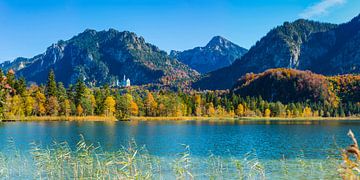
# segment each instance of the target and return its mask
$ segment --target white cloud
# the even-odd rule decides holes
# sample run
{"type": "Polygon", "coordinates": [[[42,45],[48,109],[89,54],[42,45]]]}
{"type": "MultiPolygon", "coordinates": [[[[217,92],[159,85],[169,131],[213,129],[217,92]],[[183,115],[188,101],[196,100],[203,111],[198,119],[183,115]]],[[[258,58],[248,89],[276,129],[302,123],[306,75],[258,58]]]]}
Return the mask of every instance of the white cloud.
{"type": "Polygon", "coordinates": [[[328,12],[329,9],[338,5],[344,4],[347,1],[345,0],[323,0],[319,2],[314,4],[315,5],[310,6],[303,11],[299,16],[302,18],[311,18],[313,17],[322,15],[328,12]]]}

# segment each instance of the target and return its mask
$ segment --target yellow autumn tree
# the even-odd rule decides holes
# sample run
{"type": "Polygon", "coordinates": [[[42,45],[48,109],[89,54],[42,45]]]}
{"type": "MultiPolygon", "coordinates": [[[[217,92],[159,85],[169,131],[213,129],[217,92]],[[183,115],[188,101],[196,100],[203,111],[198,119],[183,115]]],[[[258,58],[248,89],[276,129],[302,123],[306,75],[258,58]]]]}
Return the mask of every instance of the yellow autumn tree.
{"type": "Polygon", "coordinates": [[[105,99],[104,104],[104,114],[107,116],[113,116],[114,112],[115,112],[115,108],[116,102],[112,96],[109,96],[105,99]]]}
{"type": "Polygon", "coordinates": [[[310,107],[305,107],[303,111],[303,116],[306,117],[311,117],[312,115],[312,111],[310,107]]]}
{"type": "Polygon", "coordinates": [[[244,107],[241,103],[237,106],[236,112],[236,116],[237,115],[241,117],[244,116],[244,112],[245,114],[244,110],[245,112],[244,107]]]}
{"type": "Polygon", "coordinates": [[[25,103],[24,101],[25,108],[24,106],[25,111],[25,115],[28,116],[32,116],[33,114],[33,113],[35,102],[34,98],[30,96],[26,96],[24,99],[25,103]]]}
{"type": "Polygon", "coordinates": [[[185,109],[183,104],[182,103],[178,103],[175,107],[174,105],[173,112],[173,116],[176,117],[180,117],[184,115],[185,114],[183,110],[185,109]]]}
{"type": "Polygon", "coordinates": [[[65,116],[69,116],[71,112],[71,104],[69,100],[67,99],[65,100],[64,101],[64,107],[63,112],[65,116]]]}
{"type": "Polygon", "coordinates": [[[216,115],[216,111],[214,107],[213,103],[209,103],[209,105],[207,111],[207,115],[210,117],[214,117],[216,115]]]}
{"type": "Polygon", "coordinates": [[[76,109],[76,112],[78,116],[82,116],[83,115],[83,111],[84,111],[81,105],[79,104],[76,109]]]}
{"type": "Polygon", "coordinates": [[[15,115],[18,119],[19,118],[24,115],[24,113],[22,103],[21,97],[19,95],[15,95],[12,99],[11,106],[11,114],[15,115]]]}
{"type": "Polygon", "coordinates": [[[225,111],[223,107],[219,105],[218,107],[217,105],[216,112],[217,116],[219,117],[223,117],[225,115],[225,111]]]}
{"type": "Polygon", "coordinates": [[[286,110],[286,117],[288,118],[292,118],[293,115],[291,111],[290,110],[286,110]]]}
{"type": "Polygon", "coordinates": [[[265,117],[269,118],[271,115],[271,110],[267,108],[266,110],[265,108],[264,117],[265,117]]]}

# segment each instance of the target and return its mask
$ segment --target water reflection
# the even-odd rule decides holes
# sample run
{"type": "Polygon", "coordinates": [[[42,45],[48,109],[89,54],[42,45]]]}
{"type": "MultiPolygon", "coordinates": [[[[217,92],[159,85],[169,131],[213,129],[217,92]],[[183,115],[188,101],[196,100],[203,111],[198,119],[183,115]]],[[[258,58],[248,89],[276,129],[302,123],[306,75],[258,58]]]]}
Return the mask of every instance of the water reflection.
{"type": "Polygon", "coordinates": [[[270,119],[258,120],[238,120],[234,119],[226,120],[218,120],[213,119],[209,120],[174,120],[164,121],[157,120],[159,121],[153,120],[155,121],[144,121],[134,120],[129,123],[134,126],[141,124],[156,125],[176,124],[179,125],[183,124],[200,125],[208,124],[209,125],[254,125],[252,124],[259,125],[336,125],[343,125],[345,124],[360,125],[360,121],[358,120],[278,120],[274,119],[268,120],[270,119]]]}

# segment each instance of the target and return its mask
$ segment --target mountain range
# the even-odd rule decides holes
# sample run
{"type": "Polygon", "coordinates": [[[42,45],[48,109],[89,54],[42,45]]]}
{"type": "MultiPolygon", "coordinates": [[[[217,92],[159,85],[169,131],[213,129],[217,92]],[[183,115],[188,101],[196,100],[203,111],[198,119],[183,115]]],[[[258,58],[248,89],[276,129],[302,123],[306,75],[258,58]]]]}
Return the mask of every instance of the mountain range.
{"type": "Polygon", "coordinates": [[[186,64],[197,71],[201,73],[207,73],[232,64],[235,60],[243,56],[247,51],[247,49],[241,47],[220,36],[214,36],[210,41],[205,47],[197,47],[193,49],[182,51],[174,51],[174,50],[170,52],[170,56],[177,59],[185,64],[186,64]]]}
{"type": "Polygon", "coordinates": [[[239,79],[248,73],[260,73],[273,68],[287,68],[311,71],[318,74],[329,75],[360,73],[360,15],[348,22],[340,25],[300,19],[293,22],[286,22],[270,31],[248,50],[239,46],[220,36],[213,37],[206,46],[183,51],[173,51],[169,54],[146,41],[132,32],[125,31],[121,32],[111,29],[104,31],[87,30],[66,41],[61,40],[53,44],[43,53],[30,58],[20,58],[0,64],[0,68],[5,71],[13,69],[17,76],[23,76],[28,80],[40,84],[46,82],[46,76],[52,68],[58,81],[62,81],[66,85],[73,84],[79,78],[83,78],[88,84],[95,85],[109,84],[121,78],[125,75],[131,79],[132,84],[139,85],[157,83],[165,85],[186,86],[192,85],[194,89],[231,89],[239,79]]]}
{"type": "Polygon", "coordinates": [[[360,15],[351,20],[350,22],[338,25],[333,24],[316,22],[302,19],[290,23],[286,21],[283,25],[273,29],[252,47],[243,57],[236,60],[232,65],[216,70],[205,75],[198,81],[194,83],[193,87],[197,89],[228,89],[232,87],[238,79],[247,73],[259,73],[272,68],[290,68],[304,70],[309,70],[313,72],[328,75],[333,75],[353,73],[360,73],[360,15]]]}
{"type": "Polygon", "coordinates": [[[138,36],[134,33],[126,31],[122,32],[112,29],[105,31],[97,31],[88,29],[81,33],[66,41],[61,40],[47,48],[46,52],[29,59],[25,58],[18,58],[11,62],[3,62],[0,66],[3,70],[13,69],[17,76],[23,76],[29,81],[35,82],[39,84],[46,82],[48,72],[52,69],[54,70],[57,80],[62,82],[66,85],[72,84],[76,82],[78,78],[84,79],[86,83],[94,85],[100,85],[112,83],[121,78],[125,75],[131,79],[132,84],[139,85],[151,83],[172,84],[179,82],[181,83],[192,80],[198,76],[198,72],[190,68],[186,65],[168,56],[166,52],[151,44],[145,42],[143,38],[138,36]]]}

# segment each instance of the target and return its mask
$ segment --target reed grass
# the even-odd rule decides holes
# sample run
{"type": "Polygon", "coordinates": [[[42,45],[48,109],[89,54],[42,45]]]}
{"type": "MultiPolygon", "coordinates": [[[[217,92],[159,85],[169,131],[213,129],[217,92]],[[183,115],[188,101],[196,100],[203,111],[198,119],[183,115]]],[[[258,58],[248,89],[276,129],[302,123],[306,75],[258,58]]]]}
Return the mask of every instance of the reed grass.
{"type": "Polygon", "coordinates": [[[170,158],[164,158],[151,155],[144,146],[138,146],[134,140],[130,141],[126,146],[122,147],[115,151],[104,151],[100,145],[96,145],[89,143],[82,137],[75,147],[70,147],[68,143],[64,142],[55,142],[48,146],[42,146],[38,144],[32,143],[29,152],[22,152],[16,148],[15,143],[10,140],[7,148],[0,152],[0,179],[131,179],[214,179],[292,179],[341,179],[337,169],[340,163],[339,159],[331,159],[321,162],[317,160],[310,161],[305,158],[303,153],[300,153],[296,159],[282,159],[270,161],[263,161],[258,158],[256,151],[249,152],[241,157],[228,157],[218,156],[211,154],[207,157],[196,157],[191,154],[191,150],[189,146],[183,145],[183,151],[170,158]]]}

